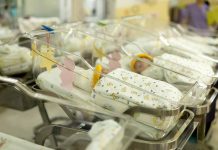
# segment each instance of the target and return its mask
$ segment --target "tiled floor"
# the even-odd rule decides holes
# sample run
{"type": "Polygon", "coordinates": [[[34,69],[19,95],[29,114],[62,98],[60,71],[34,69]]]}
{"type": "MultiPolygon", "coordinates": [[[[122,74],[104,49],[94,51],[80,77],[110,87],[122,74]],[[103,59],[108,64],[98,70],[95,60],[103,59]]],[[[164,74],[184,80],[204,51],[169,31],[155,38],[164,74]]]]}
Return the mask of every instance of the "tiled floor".
{"type": "MultiPolygon", "coordinates": [[[[25,111],[19,111],[11,109],[7,109],[2,107],[0,107],[0,132],[3,132],[17,137],[31,141],[33,141],[34,133],[34,128],[42,123],[42,120],[39,113],[38,108],[39,107],[35,107],[29,110],[25,111]]],[[[55,116],[61,116],[65,115],[65,114],[61,108],[57,105],[55,104],[47,103],[46,106],[49,111],[48,110],[49,115],[51,118],[55,116]]]]}

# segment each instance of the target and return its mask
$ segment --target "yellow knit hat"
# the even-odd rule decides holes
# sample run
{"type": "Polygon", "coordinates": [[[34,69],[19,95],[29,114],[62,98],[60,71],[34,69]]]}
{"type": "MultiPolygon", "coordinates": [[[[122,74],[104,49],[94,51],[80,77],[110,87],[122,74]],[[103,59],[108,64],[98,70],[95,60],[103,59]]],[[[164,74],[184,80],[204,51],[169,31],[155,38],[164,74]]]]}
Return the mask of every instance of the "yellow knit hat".
{"type": "MultiPolygon", "coordinates": [[[[148,54],[144,53],[142,54],[138,54],[136,57],[141,58],[145,58],[151,61],[153,61],[153,57],[148,54]]],[[[130,62],[130,66],[131,70],[135,72],[135,65],[137,61],[136,58],[135,58],[130,62]]]]}
{"type": "Polygon", "coordinates": [[[97,64],[94,71],[92,81],[92,87],[94,88],[96,84],[99,80],[101,76],[103,68],[102,67],[100,64],[97,64]]]}

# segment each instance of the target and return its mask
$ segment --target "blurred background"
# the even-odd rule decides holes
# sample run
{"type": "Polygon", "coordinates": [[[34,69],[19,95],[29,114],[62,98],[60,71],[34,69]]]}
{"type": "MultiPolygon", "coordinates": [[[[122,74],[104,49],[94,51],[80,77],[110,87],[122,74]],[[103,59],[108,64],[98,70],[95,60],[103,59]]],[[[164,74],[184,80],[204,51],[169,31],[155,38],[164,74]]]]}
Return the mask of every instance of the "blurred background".
{"type": "MultiPolygon", "coordinates": [[[[217,28],[218,20],[218,1],[216,0],[164,0],[45,0],[41,1],[31,0],[0,0],[0,24],[3,26],[7,26],[11,28],[19,28],[19,23],[22,24],[24,20],[22,20],[23,18],[28,19],[32,18],[34,23],[34,19],[51,19],[51,23],[55,19],[55,23],[63,23],[76,21],[80,20],[87,21],[93,21],[105,19],[117,18],[121,18],[127,16],[148,14],[149,13],[153,13],[157,15],[162,19],[163,23],[168,23],[171,21],[185,24],[184,18],[185,10],[189,5],[198,1],[203,1],[207,6],[206,12],[203,14],[206,18],[206,23],[208,28],[215,29],[217,28]]],[[[196,16],[197,19],[200,16],[196,16]]],[[[200,19],[205,19],[201,17],[200,19]]],[[[196,12],[199,10],[195,10],[196,12]]]]}

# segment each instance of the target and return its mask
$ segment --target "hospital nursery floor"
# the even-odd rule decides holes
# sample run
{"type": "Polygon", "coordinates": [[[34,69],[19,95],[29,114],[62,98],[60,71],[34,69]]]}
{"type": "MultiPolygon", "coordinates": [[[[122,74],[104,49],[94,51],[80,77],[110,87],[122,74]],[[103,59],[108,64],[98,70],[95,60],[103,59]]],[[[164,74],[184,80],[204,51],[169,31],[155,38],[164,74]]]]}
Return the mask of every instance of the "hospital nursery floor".
{"type": "MultiPolygon", "coordinates": [[[[42,124],[42,120],[40,115],[39,112],[38,107],[35,107],[31,109],[24,111],[20,111],[8,108],[2,107],[0,107],[0,132],[6,133],[32,142],[34,141],[34,133],[35,127],[36,127],[42,124]]],[[[190,140],[185,148],[185,150],[218,150],[218,111],[216,117],[216,118],[213,123],[210,131],[207,140],[206,144],[197,144],[191,140],[190,140]]],[[[62,109],[56,104],[51,103],[47,103],[45,104],[49,114],[49,117],[52,118],[57,117],[57,116],[61,118],[66,117],[66,115],[62,109]]],[[[217,107],[218,109],[218,104],[217,107]]]]}

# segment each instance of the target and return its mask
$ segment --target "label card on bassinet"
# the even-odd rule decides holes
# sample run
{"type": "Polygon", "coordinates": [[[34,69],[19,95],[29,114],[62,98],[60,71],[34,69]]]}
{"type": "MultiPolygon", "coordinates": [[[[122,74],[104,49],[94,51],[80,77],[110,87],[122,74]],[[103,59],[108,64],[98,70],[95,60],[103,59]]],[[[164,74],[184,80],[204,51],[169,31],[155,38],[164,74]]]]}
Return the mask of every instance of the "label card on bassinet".
{"type": "Polygon", "coordinates": [[[40,67],[42,68],[46,68],[47,71],[50,71],[51,70],[53,65],[55,64],[54,53],[52,49],[50,48],[49,48],[46,50],[41,51],[41,56],[40,67]]]}
{"type": "Polygon", "coordinates": [[[46,68],[47,71],[50,71],[52,68],[55,63],[56,65],[56,62],[54,56],[54,49],[52,47],[48,47],[44,45],[41,46],[40,50],[37,49],[37,45],[36,42],[33,42],[32,45],[32,49],[31,54],[32,58],[38,57],[39,59],[40,68],[46,68]]]}
{"type": "Polygon", "coordinates": [[[58,67],[61,71],[60,76],[61,82],[61,86],[65,88],[65,89],[72,90],[73,86],[73,84],[75,77],[74,68],[75,70],[75,65],[74,61],[68,58],[64,58],[63,63],[63,65],[58,65],[58,67]]]}

